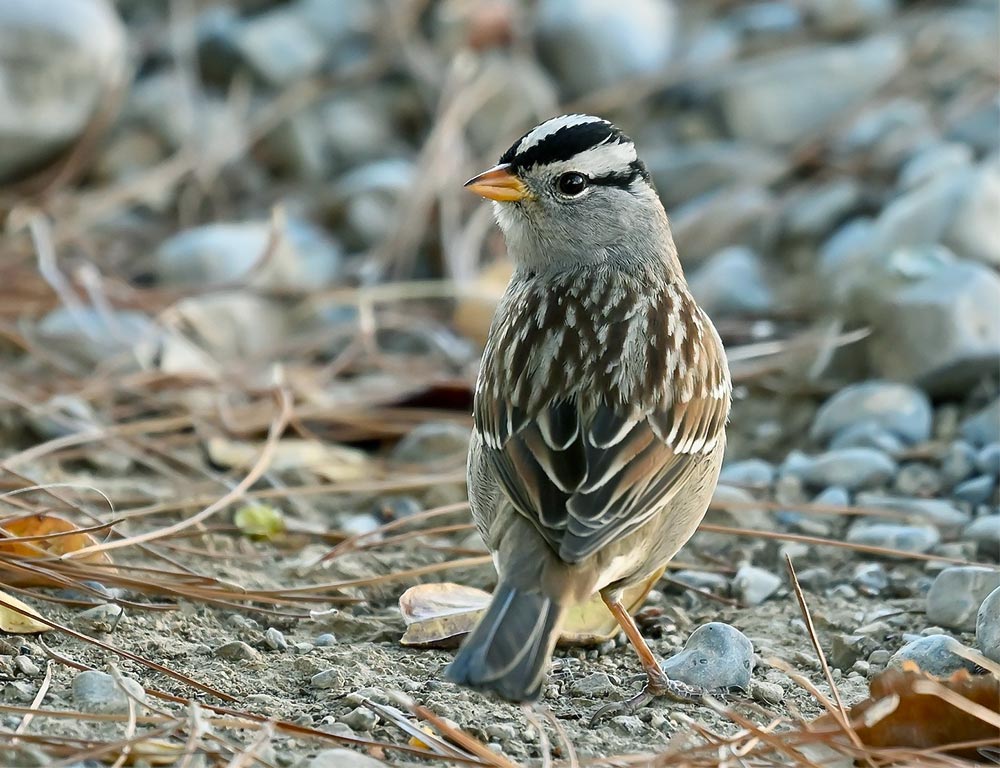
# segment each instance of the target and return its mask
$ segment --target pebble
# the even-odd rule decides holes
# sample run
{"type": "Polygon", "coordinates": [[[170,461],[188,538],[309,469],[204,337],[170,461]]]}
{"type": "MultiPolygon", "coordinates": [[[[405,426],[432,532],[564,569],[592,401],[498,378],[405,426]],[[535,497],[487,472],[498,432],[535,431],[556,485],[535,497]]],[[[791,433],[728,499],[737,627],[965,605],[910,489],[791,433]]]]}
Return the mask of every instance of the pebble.
{"type": "Polygon", "coordinates": [[[692,587],[717,594],[728,594],[729,580],[722,574],[704,571],[682,570],[673,573],[672,578],[677,581],[692,587]]]}
{"type": "Polygon", "coordinates": [[[870,448],[878,450],[890,455],[900,454],[905,448],[905,443],[893,433],[872,422],[864,422],[847,427],[839,432],[830,440],[828,445],[829,449],[834,450],[845,448],[870,448]]]}
{"type": "Polygon", "coordinates": [[[310,682],[312,687],[320,689],[342,689],[347,685],[347,680],[345,672],[338,668],[331,668],[318,673],[311,677],[310,682]]]}
{"type": "Polygon", "coordinates": [[[866,659],[876,647],[876,643],[870,636],[857,634],[849,635],[835,635],[831,645],[830,660],[834,667],[838,668],[845,672],[851,669],[858,660],[866,659]]]}
{"type": "Polygon", "coordinates": [[[372,730],[378,722],[378,717],[375,712],[368,708],[363,706],[358,706],[339,720],[357,732],[368,732],[372,730]]]}
{"type": "Polygon", "coordinates": [[[800,474],[801,478],[809,485],[821,488],[832,486],[839,486],[851,491],[882,485],[893,477],[897,470],[896,462],[883,452],[868,448],[847,448],[828,452],[815,457],[804,467],[800,474]]]}
{"type": "Polygon", "coordinates": [[[763,602],[775,593],[781,586],[783,582],[780,577],[764,569],[750,565],[743,565],[738,570],[733,579],[732,590],[744,606],[755,606],[763,602]]]}
{"type": "Polygon", "coordinates": [[[962,538],[976,543],[978,550],[983,556],[996,558],[1000,557],[1000,514],[988,514],[973,520],[963,531],[962,538]]]}
{"type": "Polygon", "coordinates": [[[335,748],[321,751],[307,762],[304,768],[388,768],[388,764],[374,758],[346,748],[335,748]]]}
{"type": "Polygon", "coordinates": [[[970,632],[976,628],[976,614],[984,599],[994,590],[1000,587],[1000,571],[984,567],[974,566],[961,566],[947,568],[938,574],[927,596],[927,617],[929,621],[947,627],[970,632]]]}
{"type": "Polygon", "coordinates": [[[950,636],[938,634],[912,640],[897,651],[888,661],[888,668],[901,668],[905,661],[914,661],[921,670],[937,677],[947,677],[959,669],[970,669],[972,664],[954,653],[953,649],[962,645],[950,636]]]}
{"type": "Polygon", "coordinates": [[[953,488],[951,493],[957,499],[972,505],[984,504],[990,501],[994,496],[997,483],[994,475],[981,475],[969,479],[960,483],[953,488]]]}
{"type": "Polygon", "coordinates": [[[749,687],[754,660],[753,645],[743,633],[730,625],[718,622],[712,622],[698,627],[690,636],[682,651],[663,662],[664,672],[671,678],[710,690],[722,688],[739,688],[746,691],[749,687]]]}
{"type": "Polygon", "coordinates": [[[885,100],[872,100],[869,105],[858,113],[833,139],[831,149],[833,156],[844,163],[861,157],[873,167],[888,174],[895,174],[902,162],[920,149],[938,140],[938,135],[927,103],[914,98],[898,97],[885,100]]]}
{"type": "Polygon", "coordinates": [[[119,604],[107,603],[80,612],[73,619],[74,626],[82,630],[100,633],[110,633],[116,628],[124,616],[124,610],[119,604]]]}
{"type": "Polygon", "coordinates": [[[329,647],[337,644],[337,638],[332,634],[328,633],[324,633],[317,636],[314,643],[316,647],[329,647]]]}
{"type": "Polygon", "coordinates": [[[95,670],[82,671],[75,676],[71,684],[73,701],[76,707],[85,712],[97,714],[120,714],[127,713],[129,709],[129,697],[145,702],[146,695],[142,686],[133,679],[123,676],[122,681],[128,696],[111,675],[95,670]]]}
{"type": "Polygon", "coordinates": [[[994,477],[1000,476],[1000,442],[996,442],[985,446],[979,452],[976,457],[976,467],[982,474],[994,477]]]}
{"type": "Polygon", "coordinates": [[[275,86],[288,85],[319,70],[326,57],[326,46],[305,19],[292,8],[278,8],[252,17],[240,23],[234,30],[233,46],[245,64],[268,85],[275,86]]]}
{"type": "Polygon", "coordinates": [[[393,449],[391,454],[393,461],[410,464],[431,463],[458,455],[464,456],[467,452],[470,436],[469,428],[456,422],[441,421],[437,422],[427,422],[418,426],[405,435],[393,449]]]}
{"type": "Polygon", "coordinates": [[[673,51],[677,11],[670,0],[622,0],[612,6],[601,0],[542,0],[537,6],[536,29],[538,50],[541,61],[556,75],[567,94],[574,96],[627,79],[661,72],[670,61],[673,51]]]}
{"type": "Polygon", "coordinates": [[[906,552],[926,553],[939,543],[940,535],[936,527],[928,525],[923,526],[887,523],[875,523],[858,519],[848,530],[846,538],[848,543],[894,549],[906,552]]]}
{"type": "Polygon", "coordinates": [[[745,63],[721,81],[719,98],[726,123],[736,138],[766,145],[787,146],[826,126],[840,114],[860,104],[901,70],[907,60],[902,39],[892,36],[870,38],[857,43],[811,47],[761,56],[745,63]]]}
{"type": "Polygon", "coordinates": [[[768,490],[776,479],[776,469],[770,462],[757,458],[752,458],[724,465],[718,481],[732,485],[753,490],[768,490]]]}
{"type": "Polygon", "coordinates": [[[29,676],[34,676],[40,673],[40,669],[29,656],[23,655],[14,656],[13,663],[14,667],[22,674],[29,676]]]}
{"type": "Polygon", "coordinates": [[[852,575],[852,582],[859,592],[868,596],[878,596],[889,588],[889,576],[884,567],[878,563],[862,563],[855,566],[852,575]]]}
{"type": "Polygon", "coordinates": [[[731,246],[714,254],[689,275],[688,281],[692,293],[704,310],[714,317],[765,315],[774,309],[774,297],[761,256],[745,246],[731,246]]]}
{"type": "Polygon", "coordinates": [[[869,654],[868,663],[874,666],[884,666],[888,664],[892,655],[889,651],[883,648],[875,649],[869,654]]]}
{"type": "Polygon", "coordinates": [[[895,491],[906,496],[925,497],[937,495],[941,490],[943,482],[939,472],[933,466],[920,462],[909,462],[900,467],[894,480],[893,487],[895,491]]]}
{"type": "Polygon", "coordinates": [[[944,454],[939,461],[939,467],[943,480],[948,487],[952,487],[971,476],[975,470],[976,452],[969,444],[963,441],[953,441],[948,446],[944,454]]]}
{"type": "Polygon", "coordinates": [[[570,693],[574,695],[594,698],[598,698],[608,696],[614,693],[617,688],[605,672],[595,672],[574,682],[570,688],[570,693]]]}
{"type": "Polygon", "coordinates": [[[0,2],[0,84],[0,183],[15,180],[54,158],[83,133],[98,108],[109,108],[104,101],[113,90],[124,82],[127,60],[125,29],[109,0],[48,0],[44,3],[26,2],[0,2]]]}
{"type": "Polygon", "coordinates": [[[1000,587],[992,591],[983,601],[977,613],[976,628],[976,638],[977,646],[985,656],[995,662],[1000,663],[1000,587]]]}
{"type": "Polygon", "coordinates": [[[264,634],[264,641],[268,648],[275,650],[288,650],[288,644],[282,632],[274,627],[269,627],[264,634]]]}
{"type": "Polygon", "coordinates": [[[888,510],[914,516],[918,522],[932,523],[938,527],[944,535],[955,535],[969,522],[969,515],[947,500],[919,498],[864,492],[858,494],[855,501],[857,506],[888,510]]]}
{"type": "Polygon", "coordinates": [[[944,174],[953,174],[957,171],[971,166],[973,153],[968,145],[955,143],[939,143],[930,146],[916,153],[903,165],[898,178],[898,186],[900,190],[911,190],[944,174]]]}
{"type": "Polygon", "coordinates": [[[805,0],[804,11],[808,18],[823,32],[835,35],[850,35],[874,28],[888,21],[896,11],[896,0],[805,0]]]}
{"type": "Polygon", "coordinates": [[[958,254],[994,267],[1000,267],[1000,238],[996,238],[996,211],[1000,209],[1000,162],[994,160],[984,162],[970,174],[960,200],[945,234],[944,242],[953,248],[958,254]]]}
{"type": "Polygon", "coordinates": [[[962,438],[974,446],[983,447],[992,443],[1000,442],[1000,397],[991,403],[962,421],[959,428],[962,438]]]}
{"type": "Polygon", "coordinates": [[[260,655],[258,651],[243,641],[231,641],[221,645],[215,649],[215,655],[219,658],[230,661],[250,661],[259,659],[260,655]]]}
{"type": "Polygon", "coordinates": [[[853,178],[838,178],[807,191],[797,197],[785,211],[783,223],[787,236],[805,239],[813,239],[824,237],[857,208],[861,200],[861,190],[859,184],[853,178]]]}
{"type": "Polygon", "coordinates": [[[817,412],[810,431],[810,437],[819,442],[829,441],[844,429],[862,424],[874,424],[891,433],[907,443],[914,444],[928,440],[931,436],[932,420],[932,405],[927,395],[915,387],[906,384],[884,381],[867,381],[847,386],[825,401],[817,412]]]}

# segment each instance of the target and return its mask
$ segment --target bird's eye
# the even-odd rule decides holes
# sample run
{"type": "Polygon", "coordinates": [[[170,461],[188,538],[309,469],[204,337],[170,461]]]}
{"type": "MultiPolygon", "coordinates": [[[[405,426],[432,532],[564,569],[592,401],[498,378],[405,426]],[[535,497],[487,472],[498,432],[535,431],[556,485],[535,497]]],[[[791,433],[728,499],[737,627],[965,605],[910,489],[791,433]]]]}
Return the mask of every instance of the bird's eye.
{"type": "Polygon", "coordinates": [[[586,176],[576,172],[567,172],[560,176],[557,183],[559,191],[568,196],[576,196],[582,193],[588,187],[588,180],[586,176]]]}

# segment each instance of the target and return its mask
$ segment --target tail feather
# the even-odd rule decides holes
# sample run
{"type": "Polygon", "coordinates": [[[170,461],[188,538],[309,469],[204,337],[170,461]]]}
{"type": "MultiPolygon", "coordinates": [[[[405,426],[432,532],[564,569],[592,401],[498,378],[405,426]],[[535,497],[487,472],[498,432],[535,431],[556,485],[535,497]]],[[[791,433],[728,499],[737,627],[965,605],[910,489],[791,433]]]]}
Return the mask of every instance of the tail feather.
{"type": "Polygon", "coordinates": [[[562,607],[546,596],[536,591],[529,591],[501,582],[495,591],[489,607],[446,671],[447,680],[466,686],[491,691],[511,701],[530,701],[538,698],[557,635],[562,607]]]}

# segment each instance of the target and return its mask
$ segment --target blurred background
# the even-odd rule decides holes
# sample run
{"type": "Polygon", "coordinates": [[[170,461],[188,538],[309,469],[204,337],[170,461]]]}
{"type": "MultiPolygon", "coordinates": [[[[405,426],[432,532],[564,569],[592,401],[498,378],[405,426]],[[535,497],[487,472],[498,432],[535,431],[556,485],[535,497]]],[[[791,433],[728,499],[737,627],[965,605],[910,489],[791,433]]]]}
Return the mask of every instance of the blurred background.
{"type": "MultiPolygon", "coordinates": [[[[268,686],[297,685],[284,699],[242,703],[268,715],[347,718],[355,705],[314,700],[312,656],[280,656],[276,625],[293,643],[318,644],[319,631],[295,592],[273,597],[288,614],[249,624],[215,618],[250,600],[231,585],[301,585],[317,603],[342,593],[299,567],[310,554],[347,579],[373,579],[360,604],[324,630],[355,641],[367,660],[336,691],[378,684],[418,692],[465,726],[473,708],[431,686],[447,657],[398,650],[400,584],[482,550],[467,521],[463,470],[474,382],[484,335],[510,269],[488,205],[461,188],[525,131],[557,113],[586,112],[610,118],[635,140],[667,209],[689,283],[726,341],[737,389],[727,463],[709,522],[754,529],[759,538],[701,532],[679,583],[663,581],[648,600],[674,623],[659,635],[659,653],[678,647],[695,621],[722,615],[763,643],[806,643],[784,575],[784,553],[805,559],[802,583],[825,607],[830,630],[866,638],[834,645],[849,701],[867,694],[864,682],[921,632],[995,650],[1000,641],[975,639],[975,611],[998,580],[1000,449],[1000,25],[996,0],[282,0],[0,0],[0,508],[12,515],[55,510],[83,526],[101,522],[117,563],[160,564],[139,580],[107,575],[142,619],[115,625],[119,644],[165,654],[157,636],[195,636],[173,662],[220,687],[237,686],[221,650],[237,641],[269,655],[268,686]],[[152,633],[139,603],[180,596],[206,608],[199,621],[173,613],[152,633]],[[862,550],[853,554],[817,541],[776,543],[765,536],[816,536],[862,550]],[[967,563],[995,564],[957,575],[935,594],[934,579],[967,563]],[[918,559],[879,559],[877,547],[918,559]],[[27,491],[67,483],[58,494],[27,491]],[[742,610],[767,600],[770,613],[742,610]]],[[[619,752],[636,751],[674,727],[645,721],[616,737],[619,752]]],[[[593,755],[610,746],[580,724],[568,725],[593,755]]],[[[482,561],[455,578],[486,587],[491,577],[482,561]]],[[[515,756],[538,752],[476,726],[515,756]]],[[[52,691],[69,697],[70,671],[60,666],[52,691]]],[[[60,561],[60,578],[94,579],[60,561]]],[[[1000,595],[987,629],[1000,638],[1000,595]]]]}

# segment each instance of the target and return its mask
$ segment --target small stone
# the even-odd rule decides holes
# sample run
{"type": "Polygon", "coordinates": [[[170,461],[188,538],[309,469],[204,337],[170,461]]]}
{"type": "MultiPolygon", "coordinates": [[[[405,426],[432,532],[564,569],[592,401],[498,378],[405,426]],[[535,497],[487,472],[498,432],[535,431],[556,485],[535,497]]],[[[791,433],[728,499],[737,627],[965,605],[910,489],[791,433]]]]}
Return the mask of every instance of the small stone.
{"type": "Polygon", "coordinates": [[[704,309],[713,317],[765,315],[775,307],[770,281],[766,274],[763,261],[759,254],[744,246],[731,246],[712,255],[689,276],[689,285],[692,293],[704,309]]]}
{"type": "Polygon", "coordinates": [[[358,732],[369,732],[374,728],[378,721],[377,714],[367,707],[358,706],[339,720],[358,732]]]}
{"type": "Polygon", "coordinates": [[[816,239],[825,236],[857,207],[861,199],[861,190],[858,182],[851,178],[839,178],[826,183],[816,189],[808,191],[794,200],[786,211],[784,224],[787,234],[792,237],[816,239]]]}
{"type": "Polygon", "coordinates": [[[898,650],[888,661],[888,668],[900,669],[905,661],[914,661],[923,672],[939,677],[947,677],[960,669],[970,669],[972,665],[963,658],[954,653],[953,649],[962,647],[958,641],[948,635],[932,635],[911,641],[898,650]]]}
{"type": "Polygon", "coordinates": [[[733,580],[732,591],[744,606],[753,606],[758,605],[774,594],[782,586],[782,578],[764,569],[749,565],[743,565],[738,570],[733,580]]]}
{"type": "Polygon", "coordinates": [[[971,173],[957,208],[945,234],[944,242],[954,248],[957,253],[994,267],[1000,267],[1000,242],[996,235],[996,213],[1000,208],[1000,163],[995,160],[984,162],[971,173]]]}
{"type": "Polygon", "coordinates": [[[72,696],[74,704],[83,711],[98,714],[122,714],[128,712],[130,698],[145,702],[146,695],[142,686],[132,678],[124,677],[122,681],[128,695],[119,686],[111,675],[94,670],[89,670],[78,673],[72,681],[72,696]]]}
{"type": "Polygon", "coordinates": [[[988,445],[981,449],[976,457],[976,466],[980,473],[993,477],[1000,477],[1000,442],[996,442],[988,445]]]}
{"type": "Polygon", "coordinates": [[[318,673],[311,677],[310,682],[312,687],[320,689],[335,689],[340,690],[345,687],[347,680],[344,671],[338,668],[332,668],[318,673]]]}
{"type": "Polygon", "coordinates": [[[274,627],[269,627],[264,634],[264,641],[268,648],[275,650],[288,650],[288,644],[282,632],[274,627]]]}
{"type": "Polygon", "coordinates": [[[805,569],[797,573],[797,578],[800,585],[804,590],[816,593],[822,593],[829,585],[833,577],[831,571],[827,568],[820,566],[805,569]]]}
{"type": "Polygon", "coordinates": [[[388,764],[374,758],[346,748],[325,749],[308,761],[305,768],[389,768],[388,764]]]}
{"type": "Polygon", "coordinates": [[[317,636],[314,643],[316,647],[329,647],[337,644],[337,638],[332,634],[328,633],[324,633],[317,636]]]}
{"type": "Polygon", "coordinates": [[[745,460],[731,463],[723,466],[720,475],[719,481],[731,485],[754,490],[765,490],[770,488],[776,477],[775,467],[771,463],[761,459],[752,458],[745,460]]]}
{"type": "Polygon", "coordinates": [[[968,443],[963,441],[952,441],[939,461],[940,470],[943,480],[950,488],[971,476],[975,470],[976,452],[968,443]]]}
{"type": "Polygon", "coordinates": [[[953,174],[955,171],[971,167],[973,155],[969,145],[954,143],[938,143],[921,150],[912,156],[903,166],[899,174],[898,185],[901,191],[913,189],[944,174],[953,174]]]}
{"type": "Polygon", "coordinates": [[[634,735],[642,732],[644,726],[642,720],[638,717],[634,715],[622,715],[612,718],[611,722],[619,732],[628,735],[634,735]]]}
{"type": "Polygon", "coordinates": [[[730,581],[722,574],[704,571],[682,570],[672,574],[673,579],[689,586],[716,594],[727,594],[730,581]]]}
{"type": "Polygon", "coordinates": [[[108,633],[114,630],[124,616],[124,610],[119,604],[107,603],[80,612],[73,619],[74,626],[82,630],[100,633],[108,633]]]}
{"type": "Polygon", "coordinates": [[[906,447],[905,443],[896,435],[872,422],[864,422],[847,427],[836,434],[830,441],[828,446],[832,451],[844,448],[872,448],[891,455],[901,453],[906,447]]]}
{"type": "Polygon", "coordinates": [[[666,660],[663,665],[664,672],[670,678],[709,690],[732,688],[748,689],[754,662],[753,645],[743,633],[730,625],[718,622],[712,622],[698,627],[690,636],[682,651],[666,660]]]}
{"type": "Polygon", "coordinates": [[[976,566],[949,567],[938,574],[927,596],[927,616],[928,620],[946,627],[972,632],[976,627],[976,614],[984,599],[994,590],[1000,587],[1000,572],[988,568],[976,566]]]}
{"type": "Polygon", "coordinates": [[[990,404],[962,421],[959,430],[963,439],[975,446],[982,447],[992,443],[1000,442],[1000,397],[990,404]]]}
{"type": "Polygon", "coordinates": [[[855,566],[852,578],[852,582],[861,593],[870,596],[877,596],[886,590],[889,585],[889,577],[883,566],[878,563],[864,563],[855,566]]]}
{"type": "Polygon", "coordinates": [[[869,664],[876,666],[884,666],[888,663],[892,655],[888,650],[882,649],[881,648],[872,651],[869,655],[868,660],[869,664]]]}
{"type": "Polygon", "coordinates": [[[862,424],[875,424],[892,433],[909,444],[919,443],[931,438],[932,408],[928,396],[917,388],[905,384],[883,381],[868,381],[846,387],[827,400],[818,410],[810,432],[811,438],[818,441],[827,441],[846,428],[862,424]]]}
{"type": "Polygon", "coordinates": [[[952,496],[961,501],[974,505],[987,504],[993,496],[996,488],[996,475],[980,475],[961,482],[952,489],[952,496]]]}
{"type": "Polygon", "coordinates": [[[757,681],[751,687],[751,694],[754,699],[759,702],[772,705],[781,703],[784,700],[785,694],[784,688],[778,683],[767,681],[757,681]]]}
{"type": "Polygon", "coordinates": [[[901,466],[895,478],[893,486],[896,491],[905,496],[926,497],[937,495],[940,491],[943,483],[939,472],[934,468],[926,464],[918,462],[912,462],[901,466]]]}
{"type": "Polygon", "coordinates": [[[834,635],[831,648],[830,659],[834,666],[844,671],[850,670],[857,660],[866,658],[876,647],[875,641],[870,637],[863,635],[854,634],[850,635],[834,635]]]}
{"type": "MultiPolygon", "coordinates": [[[[969,515],[956,507],[952,502],[938,499],[912,498],[874,493],[859,493],[856,498],[856,504],[861,507],[890,510],[912,516],[920,522],[932,523],[938,527],[943,534],[950,535],[956,534],[969,522],[969,515]]],[[[883,520],[876,520],[876,522],[890,522],[883,520]]]]}
{"type": "Polygon", "coordinates": [[[822,488],[834,485],[843,487],[849,491],[873,487],[883,484],[895,475],[897,467],[892,458],[880,451],[864,448],[851,448],[832,451],[817,456],[801,474],[802,479],[809,485],[822,488]]]}
{"type": "Polygon", "coordinates": [[[222,659],[230,661],[251,661],[259,659],[260,653],[243,641],[231,641],[224,644],[215,649],[215,655],[222,659]]]}
{"type": "Polygon", "coordinates": [[[852,671],[857,672],[859,675],[867,677],[871,671],[871,664],[865,660],[857,660],[852,667],[852,671]]]}
{"type": "Polygon", "coordinates": [[[23,655],[14,656],[13,664],[17,671],[26,676],[34,676],[40,673],[39,667],[35,664],[29,656],[23,655]]]}
{"type": "Polygon", "coordinates": [[[248,67],[266,83],[273,86],[287,85],[319,70],[326,56],[326,49],[321,40],[305,19],[291,9],[280,8],[255,16],[241,22],[234,35],[235,48],[248,67]]]}
{"type": "Polygon", "coordinates": [[[570,688],[570,694],[592,698],[598,698],[607,696],[613,693],[617,688],[611,681],[607,674],[603,672],[595,672],[574,682],[570,688]]]}
{"type": "Polygon", "coordinates": [[[906,552],[926,553],[940,542],[940,535],[936,527],[885,523],[874,523],[860,519],[848,528],[847,539],[848,543],[894,549],[906,552]]]}
{"type": "Polygon", "coordinates": [[[803,7],[808,18],[823,32],[835,35],[848,35],[875,28],[889,22],[896,10],[896,0],[807,0],[803,7]]]}
{"type": "Polygon", "coordinates": [[[976,519],[965,528],[962,534],[963,539],[975,542],[979,552],[988,557],[1000,557],[1000,514],[989,514],[976,519]]]}
{"type": "Polygon", "coordinates": [[[427,422],[413,429],[396,445],[392,452],[392,459],[397,462],[416,464],[436,462],[449,457],[463,456],[467,453],[470,435],[470,429],[456,422],[440,421],[438,422],[427,422]]]}
{"type": "Polygon", "coordinates": [[[1000,664],[1000,587],[990,593],[983,601],[977,613],[976,630],[976,638],[977,646],[985,656],[1000,664]]]}

